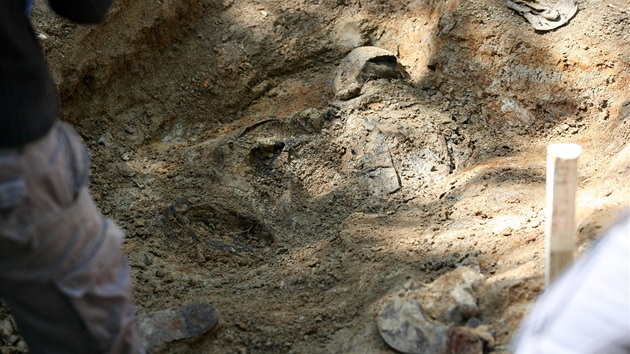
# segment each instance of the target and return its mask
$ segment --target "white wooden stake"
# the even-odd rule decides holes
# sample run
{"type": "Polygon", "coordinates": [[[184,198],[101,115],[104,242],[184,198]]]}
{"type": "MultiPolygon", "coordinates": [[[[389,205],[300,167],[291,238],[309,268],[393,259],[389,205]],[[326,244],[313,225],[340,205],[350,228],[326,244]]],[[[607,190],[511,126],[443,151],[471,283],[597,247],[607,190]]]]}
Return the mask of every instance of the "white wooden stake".
{"type": "Polygon", "coordinates": [[[575,247],[575,198],[577,182],[577,160],[583,150],[578,144],[554,144],[547,147],[546,198],[546,265],[545,280],[547,285],[559,274],[566,264],[572,260],[575,247]]]}

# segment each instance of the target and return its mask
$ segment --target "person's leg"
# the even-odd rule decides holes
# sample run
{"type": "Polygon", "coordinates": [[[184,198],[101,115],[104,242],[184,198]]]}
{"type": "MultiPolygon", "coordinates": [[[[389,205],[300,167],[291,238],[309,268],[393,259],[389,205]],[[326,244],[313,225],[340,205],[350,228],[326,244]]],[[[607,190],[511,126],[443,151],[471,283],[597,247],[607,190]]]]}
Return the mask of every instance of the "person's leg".
{"type": "Polygon", "coordinates": [[[142,353],[134,319],[135,309],[133,305],[131,280],[129,267],[120,250],[119,240],[122,239],[122,231],[111,221],[107,220],[104,226],[104,241],[98,252],[87,263],[55,281],[57,288],[69,298],[93,337],[105,348],[111,353],[142,353]]]}
{"type": "Polygon", "coordinates": [[[82,319],[73,307],[68,297],[61,293],[51,281],[47,283],[10,281],[1,281],[0,286],[2,297],[10,308],[15,318],[21,333],[28,345],[30,353],[99,353],[99,347],[97,343],[89,333],[82,319]]]}
{"type": "Polygon", "coordinates": [[[18,325],[33,353],[43,352],[84,353],[100,352],[123,353],[142,353],[133,322],[133,307],[129,269],[120,248],[122,233],[113,223],[105,221],[98,211],[85,186],[88,169],[87,153],[77,134],[66,124],[57,124],[43,140],[12,152],[0,154],[0,293],[14,313],[18,325]]]}

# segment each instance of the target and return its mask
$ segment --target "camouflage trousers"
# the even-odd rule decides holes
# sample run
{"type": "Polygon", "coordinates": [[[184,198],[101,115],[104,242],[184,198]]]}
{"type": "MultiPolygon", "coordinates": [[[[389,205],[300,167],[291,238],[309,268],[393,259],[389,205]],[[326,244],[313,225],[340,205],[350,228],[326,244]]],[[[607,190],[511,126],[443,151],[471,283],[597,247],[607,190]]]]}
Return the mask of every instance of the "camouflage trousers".
{"type": "Polygon", "coordinates": [[[19,328],[32,353],[141,353],[134,317],[130,271],[120,248],[124,234],[113,222],[102,217],[86,187],[89,168],[89,157],[80,137],[68,124],[57,122],[45,137],[28,145],[12,149],[0,149],[0,294],[13,313],[19,328]]]}

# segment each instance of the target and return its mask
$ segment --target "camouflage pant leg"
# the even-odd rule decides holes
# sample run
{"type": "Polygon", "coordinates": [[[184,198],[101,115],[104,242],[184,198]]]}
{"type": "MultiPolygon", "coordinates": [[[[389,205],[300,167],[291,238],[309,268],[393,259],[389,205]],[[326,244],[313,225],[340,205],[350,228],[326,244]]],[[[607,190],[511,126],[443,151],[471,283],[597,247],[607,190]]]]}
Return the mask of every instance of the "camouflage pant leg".
{"type": "Polygon", "coordinates": [[[115,224],[101,216],[85,186],[89,165],[87,152],[75,131],[67,125],[58,122],[42,140],[17,149],[0,151],[0,294],[10,307],[32,353],[142,353],[133,320],[134,315],[129,268],[120,249],[123,237],[122,232],[115,224]]]}

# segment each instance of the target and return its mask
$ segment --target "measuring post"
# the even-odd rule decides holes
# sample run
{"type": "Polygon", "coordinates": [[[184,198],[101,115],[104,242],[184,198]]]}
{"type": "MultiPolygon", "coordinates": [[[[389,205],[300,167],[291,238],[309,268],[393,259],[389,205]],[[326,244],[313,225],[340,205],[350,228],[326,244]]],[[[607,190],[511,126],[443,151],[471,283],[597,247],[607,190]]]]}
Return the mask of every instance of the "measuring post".
{"type": "Polygon", "coordinates": [[[551,144],[547,150],[546,193],[546,265],[545,280],[547,285],[553,280],[572,259],[575,247],[575,206],[577,179],[577,162],[583,148],[576,144],[551,144]]]}

